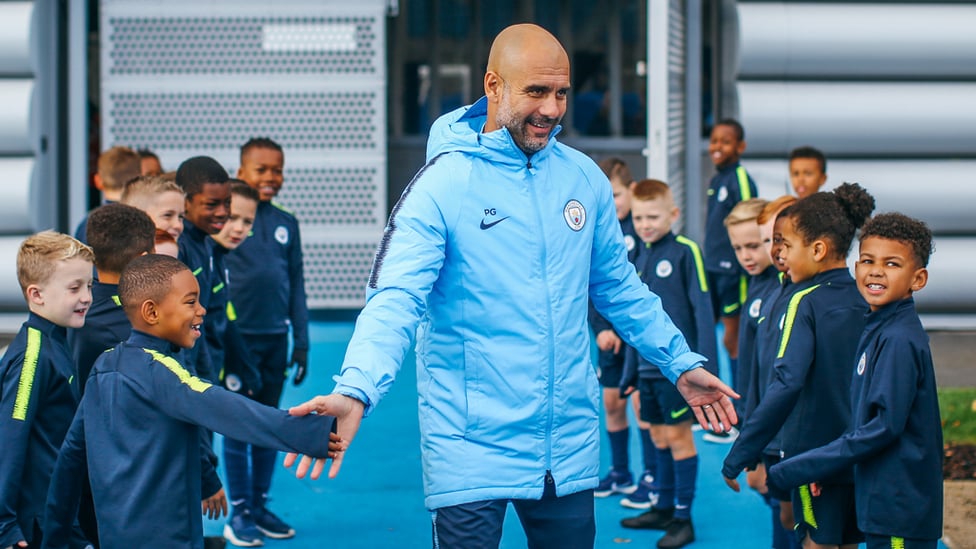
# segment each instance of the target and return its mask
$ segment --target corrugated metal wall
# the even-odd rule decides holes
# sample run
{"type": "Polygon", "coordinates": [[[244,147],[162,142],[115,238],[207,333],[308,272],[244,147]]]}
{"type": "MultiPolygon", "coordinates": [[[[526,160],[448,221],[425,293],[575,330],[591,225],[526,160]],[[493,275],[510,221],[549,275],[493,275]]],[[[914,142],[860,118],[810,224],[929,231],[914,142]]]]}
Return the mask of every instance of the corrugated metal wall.
{"type": "Polygon", "coordinates": [[[929,286],[916,297],[920,311],[931,313],[976,313],[976,295],[967,284],[976,274],[976,217],[971,213],[976,202],[976,186],[971,182],[976,165],[976,55],[976,35],[971,28],[976,16],[975,4],[890,4],[839,2],[798,3],[786,2],[738,2],[738,115],[746,130],[748,147],[744,163],[759,185],[761,195],[772,197],[788,192],[787,157],[793,147],[812,144],[828,156],[828,189],[845,181],[859,182],[877,198],[877,212],[898,211],[926,220],[936,234],[936,251],[931,260],[929,286]]]}

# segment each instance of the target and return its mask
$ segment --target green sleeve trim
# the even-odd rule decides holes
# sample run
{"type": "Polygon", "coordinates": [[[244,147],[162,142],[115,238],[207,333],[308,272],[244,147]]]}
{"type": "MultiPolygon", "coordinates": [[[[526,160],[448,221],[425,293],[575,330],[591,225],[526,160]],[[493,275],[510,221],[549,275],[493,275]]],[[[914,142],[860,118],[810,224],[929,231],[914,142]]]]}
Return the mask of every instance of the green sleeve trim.
{"type": "Polygon", "coordinates": [[[212,293],[215,294],[222,290],[225,286],[224,282],[221,282],[212,288],[212,293]]]}
{"type": "Polygon", "coordinates": [[[13,409],[12,419],[25,421],[28,410],[33,386],[36,373],[36,369],[39,358],[42,336],[41,332],[29,326],[27,334],[27,344],[13,409]]]}
{"type": "Polygon", "coordinates": [[[905,549],[906,547],[905,543],[905,539],[900,537],[891,537],[891,549],[905,549]]]}
{"type": "Polygon", "coordinates": [[[279,210],[294,216],[294,213],[281,205],[273,201],[269,202],[279,210]]]}
{"type": "Polygon", "coordinates": [[[740,275],[739,280],[739,301],[740,305],[744,305],[748,296],[748,278],[744,275],[740,275]]]}
{"type": "Polygon", "coordinates": [[[798,292],[791,297],[789,302],[784,325],[784,330],[777,356],[778,359],[783,357],[788,344],[798,308],[801,300],[807,295],[821,286],[818,284],[804,290],[798,292]]]}
{"type": "Polygon", "coordinates": [[[818,527],[814,512],[812,498],[808,484],[799,487],[799,493],[803,516],[803,521],[816,530],[818,527]]]}
{"type": "Polygon", "coordinates": [[[231,301],[228,300],[226,307],[226,315],[229,321],[236,321],[237,319],[236,309],[234,307],[231,301]]]}
{"type": "Polygon", "coordinates": [[[179,379],[181,383],[186,384],[191,390],[202,393],[213,386],[213,385],[192,375],[174,358],[154,350],[143,348],[144,351],[174,374],[179,379]]]}
{"type": "Polygon", "coordinates": [[[681,235],[676,236],[677,243],[678,242],[689,247],[693,255],[700,287],[703,293],[708,293],[708,288],[707,280],[702,255],[699,246],[695,242],[688,238],[681,235]]]}
{"type": "Polygon", "coordinates": [[[192,271],[192,273],[195,277],[198,276],[199,276],[203,269],[203,267],[198,267],[198,268],[192,271]]]}
{"type": "Polygon", "coordinates": [[[741,200],[747,200],[752,198],[752,197],[749,185],[748,175],[744,167],[740,166],[736,170],[737,177],[739,185],[740,197],[741,200]]]}
{"type": "Polygon", "coordinates": [[[116,306],[122,306],[121,300],[120,299],[118,295],[113,295],[111,297],[116,306]]]}

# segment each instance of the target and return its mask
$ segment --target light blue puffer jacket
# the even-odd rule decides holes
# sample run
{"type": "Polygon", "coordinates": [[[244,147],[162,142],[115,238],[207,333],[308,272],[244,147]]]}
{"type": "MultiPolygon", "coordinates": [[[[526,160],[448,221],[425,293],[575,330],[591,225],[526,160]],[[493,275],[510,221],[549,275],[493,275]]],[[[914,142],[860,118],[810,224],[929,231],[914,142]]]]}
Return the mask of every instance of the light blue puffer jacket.
{"type": "Polygon", "coordinates": [[[591,360],[586,298],[591,294],[596,307],[641,354],[661,365],[670,380],[705,360],[691,350],[628,261],[607,178],[588,157],[554,140],[528,160],[504,129],[485,134],[486,100],[481,101],[441,117],[433,126],[428,144],[428,163],[408,186],[394,209],[375,258],[367,290],[367,303],[357,322],[335,390],[367,402],[367,413],[386,394],[415,335],[421,436],[427,507],[431,509],[487,499],[541,498],[546,472],[550,470],[559,496],[595,487],[598,481],[600,390],[591,360]]]}

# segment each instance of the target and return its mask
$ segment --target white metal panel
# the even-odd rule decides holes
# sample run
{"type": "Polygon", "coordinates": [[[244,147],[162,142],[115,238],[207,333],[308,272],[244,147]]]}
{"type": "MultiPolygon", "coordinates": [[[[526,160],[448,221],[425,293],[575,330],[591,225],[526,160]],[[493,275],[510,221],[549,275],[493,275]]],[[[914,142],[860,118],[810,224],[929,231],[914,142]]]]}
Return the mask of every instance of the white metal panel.
{"type": "Polygon", "coordinates": [[[870,156],[972,154],[976,140],[976,109],[972,106],[976,93],[976,82],[843,82],[739,81],[738,88],[740,119],[747,132],[748,153],[753,154],[783,154],[800,145],[813,144],[819,148],[837,153],[870,156]]]}
{"type": "Polygon", "coordinates": [[[0,6],[0,59],[0,74],[8,74],[31,75],[34,71],[31,55],[31,34],[34,3],[30,1],[4,2],[0,6]]]}
{"type": "MultiPolygon", "coordinates": [[[[972,233],[974,224],[973,209],[976,204],[976,185],[971,181],[976,170],[976,160],[831,160],[828,155],[828,181],[822,190],[830,190],[844,182],[858,182],[876,198],[876,212],[898,211],[923,220],[937,233],[972,233]]],[[[763,160],[745,159],[743,164],[757,183],[760,197],[770,199],[792,192],[789,183],[787,160],[763,160]]]]}
{"type": "Polygon", "coordinates": [[[976,77],[976,33],[972,30],[976,17],[976,5],[957,4],[837,3],[827,6],[822,3],[764,2],[753,3],[739,3],[739,77],[744,78],[793,77],[917,78],[921,77],[954,79],[976,77]]]}
{"type": "MultiPolygon", "coordinates": [[[[31,186],[34,170],[34,159],[29,157],[19,158],[0,158],[0,172],[3,176],[1,185],[3,198],[0,202],[0,232],[5,234],[33,232],[36,228],[31,215],[31,186]]],[[[55,202],[48,200],[48,207],[55,202]]]]}
{"type": "Polygon", "coordinates": [[[269,3],[256,0],[228,3],[175,0],[164,4],[149,0],[102,0],[102,63],[103,145],[119,144],[155,150],[167,169],[175,169],[182,160],[198,154],[212,155],[234,174],[238,165],[239,147],[251,137],[269,137],[281,144],[285,152],[285,185],[278,200],[297,216],[302,226],[309,305],[314,308],[362,306],[365,283],[386,218],[386,127],[385,0],[351,2],[296,0],[269,3]]]}

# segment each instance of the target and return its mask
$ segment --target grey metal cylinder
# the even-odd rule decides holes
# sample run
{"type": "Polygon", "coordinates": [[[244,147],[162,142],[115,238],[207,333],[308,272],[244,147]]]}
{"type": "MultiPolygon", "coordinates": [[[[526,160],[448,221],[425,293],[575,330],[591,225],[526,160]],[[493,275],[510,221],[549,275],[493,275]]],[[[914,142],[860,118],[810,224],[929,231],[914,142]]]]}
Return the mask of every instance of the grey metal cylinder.
{"type": "MultiPolygon", "coordinates": [[[[32,232],[32,221],[30,217],[31,207],[31,198],[30,193],[32,186],[33,171],[35,162],[33,158],[0,158],[0,174],[3,174],[4,185],[3,183],[4,195],[0,203],[0,234],[23,233],[32,232]]],[[[48,204],[52,203],[48,199],[48,204]]]]}
{"type": "MultiPolygon", "coordinates": [[[[976,224],[972,210],[976,202],[976,186],[971,182],[976,169],[976,160],[831,160],[828,153],[828,181],[822,190],[830,190],[844,182],[858,182],[876,198],[876,212],[898,211],[925,221],[934,232],[942,234],[973,234],[976,224]]],[[[792,192],[789,181],[787,160],[755,160],[746,158],[742,163],[756,182],[760,197],[771,199],[792,192]]]]}
{"type": "Polygon", "coordinates": [[[745,127],[749,154],[785,154],[794,147],[810,143],[836,154],[892,157],[898,155],[973,155],[976,141],[976,108],[972,105],[976,92],[976,83],[964,82],[949,83],[921,82],[902,83],[800,82],[752,82],[737,83],[741,123],[745,127]]]}
{"type": "Polygon", "coordinates": [[[836,2],[827,7],[820,3],[740,2],[738,6],[739,22],[739,78],[786,77],[853,77],[861,79],[905,77],[915,79],[920,77],[952,79],[976,77],[976,33],[972,30],[976,17],[976,5],[951,5],[879,3],[865,4],[836,2]]]}
{"type": "Polygon", "coordinates": [[[25,308],[25,302],[16,275],[16,259],[18,250],[25,237],[21,236],[5,236],[0,238],[0,255],[3,259],[0,270],[0,310],[17,310],[25,308]]]}
{"type": "Polygon", "coordinates": [[[33,154],[29,131],[30,125],[31,105],[33,86],[33,80],[26,79],[24,80],[0,80],[0,105],[4,105],[0,112],[0,150],[7,154],[21,154],[28,155],[33,154]]]}
{"type": "Polygon", "coordinates": [[[928,265],[929,279],[927,286],[915,295],[918,311],[926,313],[964,313],[971,314],[976,308],[976,295],[971,290],[973,281],[976,276],[976,256],[973,252],[976,247],[976,237],[936,237],[935,248],[928,265]]]}
{"type": "Polygon", "coordinates": [[[1,15],[0,20],[0,74],[9,75],[31,75],[35,72],[31,62],[31,33],[34,2],[25,1],[17,2],[3,2],[0,11],[1,15]]]}

